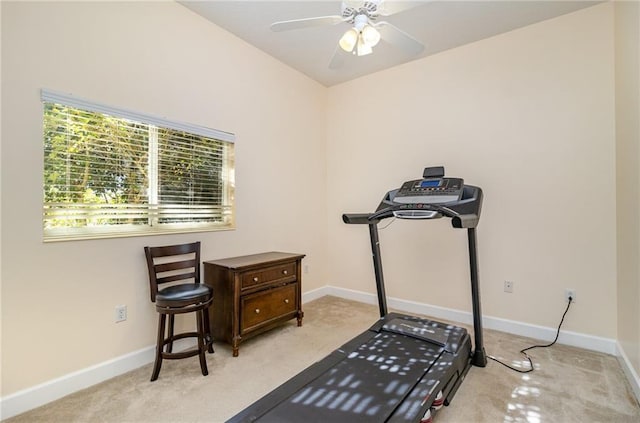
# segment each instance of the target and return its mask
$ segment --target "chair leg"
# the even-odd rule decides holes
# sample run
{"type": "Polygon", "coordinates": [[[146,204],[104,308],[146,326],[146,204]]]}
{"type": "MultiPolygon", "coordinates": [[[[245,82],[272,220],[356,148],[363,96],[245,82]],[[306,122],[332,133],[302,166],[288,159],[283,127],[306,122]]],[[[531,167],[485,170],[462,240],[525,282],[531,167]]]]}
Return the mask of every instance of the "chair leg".
{"type": "Polygon", "coordinates": [[[205,337],[206,335],[203,327],[204,313],[203,309],[196,312],[197,329],[198,335],[198,346],[200,361],[201,368],[203,376],[208,376],[208,371],[206,361],[205,350],[207,347],[205,337]]]}
{"type": "Polygon", "coordinates": [[[174,331],[174,327],[175,315],[170,313],[169,317],[168,332],[168,336],[167,338],[169,341],[167,345],[167,352],[170,353],[172,352],[173,343],[174,331]]]}
{"type": "Polygon", "coordinates": [[[215,352],[213,348],[213,339],[211,334],[210,325],[209,313],[209,309],[207,308],[208,309],[204,309],[202,313],[204,329],[205,333],[205,338],[207,346],[207,350],[210,354],[215,352]]]}
{"type": "Polygon", "coordinates": [[[166,315],[161,313],[159,315],[158,328],[157,341],[156,352],[156,356],[155,360],[154,367],[151,378],[151,382],[155,381],[158,378],[162,363],[162,356],[164,340],[165,325],[165,321],[166,315]]]}

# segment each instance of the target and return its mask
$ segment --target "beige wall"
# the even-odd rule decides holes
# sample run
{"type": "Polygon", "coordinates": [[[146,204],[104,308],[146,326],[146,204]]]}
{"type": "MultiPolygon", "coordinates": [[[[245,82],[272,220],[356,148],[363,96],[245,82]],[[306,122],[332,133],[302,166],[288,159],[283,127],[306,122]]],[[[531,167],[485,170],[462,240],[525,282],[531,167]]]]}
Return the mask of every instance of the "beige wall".
{"type": "Polygon", "coordinates": [[[2,397],[154,344],[156,313],[149,301],[143,246],[202,240],[204,259],[272,250],[303,252],[311,271],[304,278],[305,291],[324,285],[326,264],[325,205],[325,131],[326,89],[173,2],[51,3],[2,3],[2,397]],[[233,132],[237,134],[236,153],[237,230],[226,232],[52,243],[43,244],[41,229],[42,185],[42,108],[39,91],[43,87],[129,109],[233,132]],[[113,323],[115,305],[128,305],[128,321],[117,324],[113,323]]]}
{"type": "MultiPolygon", "coordinates": [[[[404,181],[421,177],[424,166],[444,164],[449,175],[463,177],[467,183],[482,186],[485,197],[478,233],[480,278],[484,315],[555,328],[565,307],[564,288],[575,288],[578,297],[565,322],[565,330],[609,338],[616,338],[616,290],[615,155],[613,5],[604,4],[487,39],[334,87],[329,90],[327,148],[329,252],[332,284],[358,290],[375,292],[367,227],[342,224],[341,213],[373,211],[387,189],[397,188],[404,181]],[[505,279],[516,282],[513,294],[502,292],[505,279]]],[[[388,296],[470,312],[466,235],[443,220],[436,222],[396,221],[380,233],[388,296]]]]}
{"type": "Polygon", "coordinates": [[[617,266],[618,276],[618,331],[617,335],[619,343],[637,373],[640,375],[640,180],[640,2],[616,2],[615,12],[616,32],[616,134],[617,160],[617,245],[618,257],[617,266]]]}

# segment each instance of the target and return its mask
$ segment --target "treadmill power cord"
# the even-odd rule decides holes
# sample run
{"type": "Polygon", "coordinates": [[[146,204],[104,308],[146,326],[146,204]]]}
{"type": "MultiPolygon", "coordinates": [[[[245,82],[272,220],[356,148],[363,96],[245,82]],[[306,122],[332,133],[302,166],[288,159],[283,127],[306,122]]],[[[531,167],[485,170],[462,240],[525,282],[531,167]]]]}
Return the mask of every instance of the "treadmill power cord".
{"type": "Polygon", "coordinates": [[[396,219],[395,217],[392,219],[383,227],[378,228],[381,230],[383,230],[387,228],[393,223],[394,223],[396,219]]]}
{"type": "Polygon", "coordinates": [[[520,353],[524,354],[525,358],[529,361],[530,365],[530,369],[524,370],[513,367],[501,361],[494,357],[489,355],[488,358],[514,371],[521,373],[528,373],[534,371],[534,366],[532,360],[526,352],[532,349],[537,348],[543,348],[550,347],[555,344],[559,336],[561,325],[562,327],[563,322],[573,300],[571,296],[569,296],[567,306],[563,314],[559,325],[556,334],[555,339],[550,343],[546,345],[534,345],[527,348],[521,350],[520,353]]]}

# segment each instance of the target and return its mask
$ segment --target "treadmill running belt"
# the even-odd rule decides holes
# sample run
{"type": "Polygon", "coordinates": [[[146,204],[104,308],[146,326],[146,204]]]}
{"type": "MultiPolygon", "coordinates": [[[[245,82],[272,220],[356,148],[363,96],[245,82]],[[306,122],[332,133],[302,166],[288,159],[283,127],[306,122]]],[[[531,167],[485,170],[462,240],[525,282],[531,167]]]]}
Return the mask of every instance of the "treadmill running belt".
{"type": "Polygon", "coordinates": [[[405,335],[382,331],[367,342],[361,345],[326,373],[311,381],[301,389],[260,417],[260,422],[326,422],[339,421],[360,422],[385,421],[411,391],[442,353],[444,348],[405,335]]]}

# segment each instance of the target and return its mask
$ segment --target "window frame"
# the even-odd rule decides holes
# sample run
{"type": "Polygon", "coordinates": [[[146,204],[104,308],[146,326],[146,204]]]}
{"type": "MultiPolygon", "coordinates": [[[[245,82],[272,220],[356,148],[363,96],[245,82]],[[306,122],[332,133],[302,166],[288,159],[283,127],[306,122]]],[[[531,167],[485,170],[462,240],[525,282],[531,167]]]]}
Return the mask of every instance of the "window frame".
{"type": "MultiPolygon", "coordinates": [[[[199,222],[157,223],[157,210],[163,207],[163,203],[153,204],[148,195],[146,202],[139,205],[147,209],[146,213],[150,222],[146,224],[118,224],[72,227],[47,228],[47,205],[43,191],[43,216],[42,214],[43,242],[49,242],[84,239],[93,239],[156,235],[163,234],[235,230],[235,134],[192,124],[174,121],[147,114],[111,106],[80,98],[74,95],[62,93],[42,88],[41,99],[43,106],[43,136],[44,130],[45,103],[52,103],[89,112],[108,115],[112,117],[134,121],[148,126],[151,132],[153,127],[160,127],[193,135],[211,138],[228,144],[224,148],[226,153],[221,169],[225,171],[221,179],[224,187],[223,194],[227,199],[217,206],[224,217],[223,222],[199,222]],[[156,224],[151,223],[156,218],[156,224]]],[[[146,165],[148,171],[159,164],[150,162],[146,165]]],[[[43,178],[43,190],[48,186],[43,178]]],[[[43,173],[45,164],[46,157],[43,157],[43,173]]],[[[83,203],[69,203],[78,205],[83,203]]],[[[109,208],[107,203],[104,208],[109,208]]]]}

